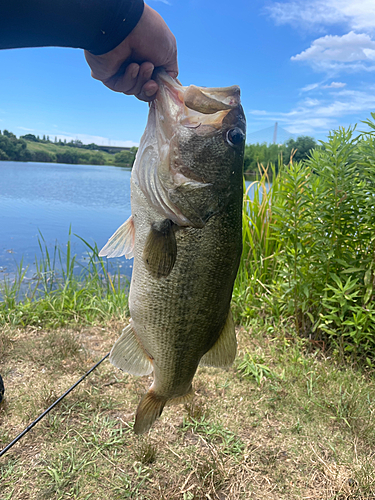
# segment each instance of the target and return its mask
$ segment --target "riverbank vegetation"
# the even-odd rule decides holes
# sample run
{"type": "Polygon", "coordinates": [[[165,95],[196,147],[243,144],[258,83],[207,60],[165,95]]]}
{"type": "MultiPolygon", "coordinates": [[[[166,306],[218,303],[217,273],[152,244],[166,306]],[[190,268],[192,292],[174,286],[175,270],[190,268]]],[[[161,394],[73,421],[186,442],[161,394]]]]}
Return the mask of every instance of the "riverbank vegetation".
{"type": "Polygon", "coordinates": [[[238,321],[242,322],[260,315],[278,321],[292,321],[296,333],[323,347],[329,346],[342,360],[349,357],[353,362],[362,360],[372,367],[374,363],[375,331],[375,218],[374,214],[375,194],[375,113],[367,123],[371,131],[361,135],[352,128],[332,132],[320,149],[313,150],[309,159],[299,162],[293,159],[276,173],[273,165],[268,169],[261,167],[261,178],[251,186],[255,191],[254,202],[246,196],[243,215],[244,221],[244,251],[234,295],[238,321]],[[270,170],[274,176],[270,188],[268,183],[270,170]]]}
{"type": "Polygon", "coordinates": [[[259,170],[259,165],[267,166],[273,164],[277,173],[284,160],[290,158],[292,151],[294,151],[294,161],[302,161],[307,159],[313,150],[319,146],[312,137],[306,136],[301,136],[296,139],[290,139],[283,144],[269,144],[265,143],[249,144],[245,145],[244,166],[244,173],[250,175],[258,174],[259,170]]]}
{"type": "Polygon", "coordinates": [[[0,134],[0,160],[5,160],[31,162],[39,162],[94,165],[111,165],[131,168],[134,162],[136,152],[137,148],[110,153],[101,149],[101,146],[94,144],[84,145],[81,141],[77,140],[69,142],[64,142],[55,138],[55,142],[50,141],[49,137],[40,138],[33,135],[29,134],[18,139],[14,134],[4,129],[0,134]]]}
{"type": "MultiPolygon", "coordinates": [[[[81,141],[76,140],[68,142],[55,139],[53,143],[48,136],[41,138],[32,134],[27,134],[18,138],[12,133],[4,129],[0,136],[0,160],[61,163],[74,164],[109,165],[132,167],[137,149],[136,147],[112,153],[95,144],[84,145],[81,141]]],[[[279,158],[289,158],[292,151],[295,150],[295,160],[305,160],[312,150],[317,148],[317,144],[313,138],[308,136],[302,136],[295,139],[290,139],[283,144],[249,144],[245,146],[244,173],[251,175],[257,174],[259,164],[267,165],[274,164],[277,171],[279,164],[279,158]]]]}
{"type": "Polygon", "coordinates": [[[108,271],[107,263],[98,257],[98,250],[96,246],[92,246],[83,240],[88,249],[86,264],[78,263],[71,251],[71,234],[70,232],[65,252],[56,244],[53,250],[48,249],[42,236],[39,240],[41,259],[35,261],[35,273],[31,280],[25,280],[27,268],[23,268],[21,263],[15,276],[11,279],[4,279],[0,285],[0,328],[10,326],[54,328],[69,324],[89,324],[104,323],[116,318],[125,320],[128,313],[127,302],[128,288],[129,282],[120,274],[120,270],[113,274],[108,271]]]}
{"type": "MultiPolygon", "coordinates": [[[[375,117],[373,113],[369,133],[359,134],[353,128],[334,131],[320,148],[315,148],[307,159],[280,163],[260,166],[260,175],[244,198],[243,225],[244,250],[233,294],[233,310],[236,321],[239,345],[237,360],[229,370],[199,368],[194,382],[195,398],[191,405],[166,408],[147,436],[135,436],[132,431],[135,407],[152,380],[148,377],[134,377],[116,370],[106,361],[0,460],[1,495],[8,499],[79,499],[194,500],[301,499],[372,500],[375,496],[375,300],[375,117]]],[[[93,247],[89,247],[90,257],[80,276],[68,244],[66,253],[56,248],[52,256],[40,241],[44,254],[26,298],[18,300],[24,271],[2,290],[3,301],[0,305],[0,369],[7,390],[0,408],[0,449],[110,350],[127,319],[127,297],[120,275],[111,275],[93,247]]]]}

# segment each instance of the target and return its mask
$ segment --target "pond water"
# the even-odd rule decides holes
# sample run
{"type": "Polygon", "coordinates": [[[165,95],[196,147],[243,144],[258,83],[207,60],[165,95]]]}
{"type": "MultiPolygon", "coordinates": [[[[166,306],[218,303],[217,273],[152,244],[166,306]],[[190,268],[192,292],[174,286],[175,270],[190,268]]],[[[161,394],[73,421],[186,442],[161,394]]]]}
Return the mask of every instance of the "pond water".
{"type": "MultiPolygon", "coordinates": [[[[75,234],[87,241],[92,246],[96,244],[100,250],[115,231],[130,215],[130,180],[131,170],[119,167],[105,166],[73,165],[45,163],[0,162],[0,281],[2,276],[12,279],[21,263],[26,272],[26,278],[30,280],[35,273],[35,258],[40,259],[42,255],[39,244],[42,235],[46,245],[51,253],[57,244],[64,253],[69,236],[70,226],[72,234],[71,239],[72,253],[77,255],[77,261],[83,264],[87,261],[87,246],[75,234]]],[[[131,278],[132,262],[123,257],[118,259],[108,259],[108,264],[114,272],[120,267],[121,273],[125,278],[131,278]]]]}
{"type": "MultiPolygon", "coordinates": [[[[39,245],[40,234],[42,234],[48,249],[52,251],[57,243],[64,252],[68,240],[70,226],[72,234],[71,241],[73,254],[77,254],[77,260],[83,262],[87,256],[87,248],[81,240],[73,235],[78,234],[91,245],[97,244],[100,249],[112,234],[130,216],[130,169],[108,166],[68,165],[62,164],[10,162],[0,161],[0,275],[12,277],[20,264],[27,269],[27,276],[31,277],[35,270],[35,256],[40,260],[41,252],[39,245]]],[[[124,275],[130,277],[132,261],[122,259],[110,259],[112,267],[121,266],[124,275]]]]}

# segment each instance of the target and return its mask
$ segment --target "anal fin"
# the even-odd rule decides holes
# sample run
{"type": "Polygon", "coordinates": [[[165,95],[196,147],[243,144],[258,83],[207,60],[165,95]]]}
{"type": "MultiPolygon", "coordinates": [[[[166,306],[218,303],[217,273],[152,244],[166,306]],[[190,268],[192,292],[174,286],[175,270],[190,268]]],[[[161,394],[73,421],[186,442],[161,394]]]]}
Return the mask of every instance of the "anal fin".
{"type": "Polygon", "coordinates": [[[121,337],[117,340],[112,349],[110,355],[110,362],[116,367],[130,374],[139,376],[148,375],[153,371],[152,361],[143,348],[134,331],[131,324],[130,324],[124,328],[121,337]]]}
{"type": "Polygon", "coordinates": [[[200,366],[229,367],[233,362],[236,356],[237,347],[237,343],[234,324],[231,311],[229,308],[227,319],[225,324],[218,339],[211,349],[200,359],[200,366]]]}
{"type": "Polygon", "coordinates": [[[187,393],[182,396],[179,396],[168,400],[166,404],[166,406],[172,406],[182,404],[186,404],[190,402],[194,397],[194,393],[193,388],[191,385],[190,388],[187,393]]]}
{"type": "Polygon", "coordinates": [[[169,275],[173,268],[177,257],[177,247],[173,224],[172,220],[166,219],[164,221],[152,223],[150,231],[147,237],[143,254],[143,259],[146,266],[151,275],[158,279],[169,275]]]}
{"type": "Polygon", "coordinates": [[[99,253],[100,258],[101,257],[105,256],[109,258],[118,257],[125,255],[126,258],[129,259],[133,257],[133,253],[135,236],[135,232],[133,218],[134,217],[130,216],[125,223],[121,225],[108,241],[106,245],[103,247],[99,253]]]}

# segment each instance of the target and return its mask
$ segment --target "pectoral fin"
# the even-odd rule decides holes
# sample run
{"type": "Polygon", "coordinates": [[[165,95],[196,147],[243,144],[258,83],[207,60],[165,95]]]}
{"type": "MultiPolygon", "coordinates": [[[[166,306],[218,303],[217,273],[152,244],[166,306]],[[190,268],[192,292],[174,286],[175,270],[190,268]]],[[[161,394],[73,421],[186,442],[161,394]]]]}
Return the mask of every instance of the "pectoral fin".
{"type": "Polygon", "coordinates": [[[170,220],[166,219],[164,221],[152,224],[145,246],[143,253],[143,259],[148,270],[152,276],[158,279],[169,275],[173,268],[177,257],[177,247],[173,224],[170,220]]]}
{"type": "Polygon", "coordinates": [[[110,354],[110,362],[116,367],[130,374],[139,376],[148,375],[152,372],[153,368],[150,357],[147,354],[143,348],[134,331],[130,323],[127,327],[125,327],[121,336],[116,342],[113,347],[110,354]]]}
{"type": "Polygon", "coordinates": [[[234,324],[231,311],[230,309],[229,311],[226,322],[220,336],[214,345],[201,359],[200,366],[229,367],[233,362],[236,356],[237,347],[237,343],[234,324]]]}
{"type": "Polygon", "coordinates": [[[100,258],[101,257],[105,256],[110,258],[115,257],[119,257],[125,255],[126,258],[129,259],[133,257],[133,253],[135,236],[135,232],[133,220],[131,215],[124,224],[120,226],[117,230],[108,241],[106,245],[103,247],[99,253],[100,258]]]}

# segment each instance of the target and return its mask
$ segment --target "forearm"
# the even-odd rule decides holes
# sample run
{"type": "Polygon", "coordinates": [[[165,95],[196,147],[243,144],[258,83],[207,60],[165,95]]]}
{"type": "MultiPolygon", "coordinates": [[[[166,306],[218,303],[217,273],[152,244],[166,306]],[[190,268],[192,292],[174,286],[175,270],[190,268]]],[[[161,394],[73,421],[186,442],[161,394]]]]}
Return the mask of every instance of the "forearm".
{"type": "Polygon", "coordinates": [[[27,47],[50,46],[74,47],[88,50],[94,54],[104,54],[118,46],[129,34],[137,24],[143,12],[143,0],[0,0],[0,49],[27,47]]]}

